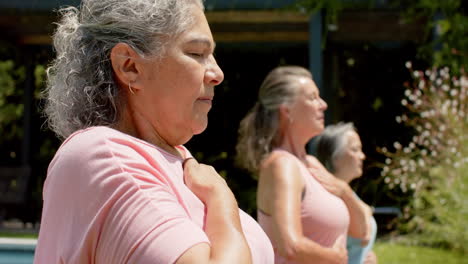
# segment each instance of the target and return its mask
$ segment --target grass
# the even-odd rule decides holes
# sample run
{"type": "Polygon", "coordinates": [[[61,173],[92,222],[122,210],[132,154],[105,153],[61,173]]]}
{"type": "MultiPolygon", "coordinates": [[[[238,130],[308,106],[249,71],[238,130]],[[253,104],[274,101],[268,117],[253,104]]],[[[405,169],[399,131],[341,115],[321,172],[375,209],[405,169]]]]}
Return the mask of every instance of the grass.
{"type": "Polygon", "coordinates": [[[0,237],[13,238],[30,238],[37,239],[38,235],[37,233],[31,232],[22,232],[4,231],[0,231],[0,237]]]}
{"type": "Polygon", "coordinates": [[[468,262],[467,257],[460,253],[442,249],[403,245],[390,242],[378,242],[374,247],[374,251],[378,257],[378,263],[381,264],[453,264],[467,264],[468,262]]]}

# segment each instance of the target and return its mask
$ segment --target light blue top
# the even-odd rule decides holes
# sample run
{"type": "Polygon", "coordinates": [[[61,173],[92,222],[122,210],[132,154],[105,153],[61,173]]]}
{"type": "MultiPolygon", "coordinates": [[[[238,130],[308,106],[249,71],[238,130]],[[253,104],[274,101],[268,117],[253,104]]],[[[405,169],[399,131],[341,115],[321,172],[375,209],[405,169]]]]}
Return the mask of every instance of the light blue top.
{"type": "Polygon", "coordinates": [[[348,262],[350,264],[363,264],[366,256],[372,249],[373,245],[374,245],[377,233],[377,225],[374,217],[372,215],[371,219],[371,223],[372,229],[371,237],[368,244],[364,247],[361,246],[361,239],[354,238],[350,236],[348,236],[347,240],[348,262]]]}

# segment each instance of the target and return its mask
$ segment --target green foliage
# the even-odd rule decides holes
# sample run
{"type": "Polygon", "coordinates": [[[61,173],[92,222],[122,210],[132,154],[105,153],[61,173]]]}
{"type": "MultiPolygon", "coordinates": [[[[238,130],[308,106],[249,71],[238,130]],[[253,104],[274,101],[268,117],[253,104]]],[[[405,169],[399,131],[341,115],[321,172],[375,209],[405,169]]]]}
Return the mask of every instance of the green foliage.
{"type": "Polygon", "coordinates": [[[378,257],[378,264],[404,264],[408,263],[415,264],[438,264],[442,263],[447,264],[457,264],[466,263],[466,257],[459,253],[447,250],[415,246],[409,246],[404,244],[389,242],[378,242],[374,247],[374,251],[378,257]]]}
{"type": "MultiPolygon", "coordinates": [[[[58,141],[52,133],[44,128],[44,119],[40,108],[41,92],[44,88],[45,80],[45,67],[40,63],[44,61],[39,61],[41,53],[34,53],[34,56],[28,57],[32,65],[36,65],[33,71],[34,77],[33,98],[29,98],[31,103],[29,121],[30,128],[29,135],[31,135],[28,146],[24,146],[25,126],[25,97],[26,77],[26,66],[22,65],[23,61],[18,59],[16,55],[22,51],[6,46],[0,46],[0,134],[0,148],[1,166],[11,167],[20,166],[29,166],[33,171],[28,183],[28,190],[24,197],[24,202],[7,211],[6,218],[18,218],[26,222],[35,222],[39,220],[42,197],[42,189],[47,167],[58,146],[58,141]]],[[[15,181],[10,183],[14,185],[15,181]]]]}
{"type": "Polygon", "coordinates": [[[409,61],[406,66],[411,70],[414,81],[410,84],[406,84],[405,98],[400,102],[408,110],[400,116],[396,116],[396,121],[404,124],[414,129],[414,136],[408,144],[394,143],[391,151],[384,147],[380,150],[386,157],[385,164],[382,164],[382,175],[389,187],[399,194],[403,193],[402,198],[405,205],[404,216],[399,227],[401,232],[409,234],[413,241],[423,245],[442,246],[468,252],[468,232],[465,228],[468,224],[468,207],[465,202],[468,198],[468,136],[466,132],[468,128],[467,108],[468,104],[468,78],[461,69],[462,76],[450,75],[449,68],[438,69],[434,67],[423,72],[413,70],[409,61]]]}
{"type": "Polygon", "coordinates": [[[401,227],[412,234],[407,237],[412,241],[416,241],[420,244],[451,248],[464,252],[468,252],[468,229],[465,228],[468,224],[468,206],[465,201],[468,201],[468,164],[464,163],[466,165],[456,168],[444,166],[433,168],[430,172],[434,182],[431,189],[423,190],[419,196],[414,199],[414,212],[415,216],[407,223],[401,227]]]}
{"type": "Polygon", "coordinates": [[[462,0],[447,0],[443,1],[437,0],[393,0],[394,6],[405,7],[405,16],[408,21],[414,21],[424,19],[426,20],[425,44],[421,45],[419,51],[419,56],[433,63],[436,67],[448,66],[456,72],[460,69],[465,68],[468,64],[468,30],[468,17],[464,9],[468,7],[462,5],[462,0]]]}
{"type": "Polygon", "coordinates": [[[22,103],[23,99],[23,89],[17,89],[17,84],[23,82],[25,78],[25,72],[24,67],[16,67],[12,60],[8,60],[4,61],[0,61],[0,87],[3,87],[0,90],[0,133],[2,136],[0,139],[0,143],[12,140],[18,140],[23,135],[21,119],[23,115],[24,107],[22,103]]]}

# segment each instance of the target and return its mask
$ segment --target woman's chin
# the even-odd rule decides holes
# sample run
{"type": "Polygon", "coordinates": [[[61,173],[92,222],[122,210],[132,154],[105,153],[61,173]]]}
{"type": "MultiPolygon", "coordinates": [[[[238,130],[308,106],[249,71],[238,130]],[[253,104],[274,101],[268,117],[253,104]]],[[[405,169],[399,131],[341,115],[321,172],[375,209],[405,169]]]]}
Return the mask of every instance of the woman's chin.
{"type": "Polygon", "coordinates": [[[202,120],[195,122],[194,123],[192,127],[192,131],[193,135],[197,135],[200,134],[206,130],[208,124],[208,120],[206,119],[207,120],[202,120]]]}

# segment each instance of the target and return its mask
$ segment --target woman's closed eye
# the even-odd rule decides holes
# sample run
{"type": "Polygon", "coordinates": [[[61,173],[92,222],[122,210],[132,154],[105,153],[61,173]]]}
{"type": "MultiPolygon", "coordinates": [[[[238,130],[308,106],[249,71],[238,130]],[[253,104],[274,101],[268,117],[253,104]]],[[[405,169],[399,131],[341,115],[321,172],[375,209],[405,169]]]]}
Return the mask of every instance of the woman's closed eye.
{"type": "Polygon", "coordinates": [[[187,54],[193,57],[199,58],[203,58],[204,57],[204,53],[192,52],[190,52],[187,54]]]}

